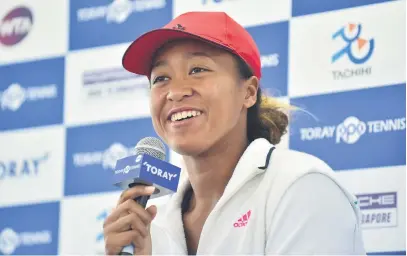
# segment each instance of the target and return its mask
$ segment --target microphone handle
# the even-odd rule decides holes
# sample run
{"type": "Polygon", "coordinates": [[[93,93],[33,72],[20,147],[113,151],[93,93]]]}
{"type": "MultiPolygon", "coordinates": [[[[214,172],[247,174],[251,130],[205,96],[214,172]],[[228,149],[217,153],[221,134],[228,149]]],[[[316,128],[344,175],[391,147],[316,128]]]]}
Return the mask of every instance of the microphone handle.
{"type": "MultiPolygon", "coordinates": [[[[147,203],[150,198],[150,195],[145,195],[147,196],[140,196],[135,198],[134,201],[135,201],[144,208],[145,208],[147,203]]],[[[119,255],[133,255],[134,249],[134,245],[132,244],[123,248],[119,255]]],[[[129,186],[129,188],[131,188],[138,185],[142,185],[144,186],[147,184],[139,183],[131,183],[129,186]]]]}

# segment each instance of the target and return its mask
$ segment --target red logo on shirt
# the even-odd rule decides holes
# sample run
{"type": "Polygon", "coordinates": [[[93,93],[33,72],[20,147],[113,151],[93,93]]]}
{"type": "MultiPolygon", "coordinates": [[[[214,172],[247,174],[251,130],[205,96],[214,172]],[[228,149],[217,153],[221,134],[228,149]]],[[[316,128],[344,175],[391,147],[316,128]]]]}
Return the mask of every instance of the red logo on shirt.
{"type": "Polygon", "coordinates": [[[250,218],[251,214],[251,210],[250,210],[246,213],[240,218],[235,222],[233,226],[236,228],[243,227],[247,225],[248,221],[250,218]]]}

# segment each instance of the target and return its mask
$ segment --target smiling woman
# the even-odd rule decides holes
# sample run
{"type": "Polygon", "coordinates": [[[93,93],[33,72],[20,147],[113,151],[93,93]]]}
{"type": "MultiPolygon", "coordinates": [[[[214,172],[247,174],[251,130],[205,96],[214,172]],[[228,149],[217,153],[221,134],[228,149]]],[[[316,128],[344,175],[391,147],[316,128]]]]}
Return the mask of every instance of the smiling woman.
{"type": "Polygon", "coordinates": [[[118,206],[107,219],[104,226],[106,254],[118,254],[127,244],[134,244],[134,254],[361,254],[365,254],[361,235],[359,213],[355,197],[348,193],[335,178],[332,169],[323,161],[309,154],[274,147],[286,132],[289,112],[292,108],[262,94],[260,86],[261,72],[260,55],[255,42],[246,30],[226,14],[221,12],[190,12],[177,17],[163,28],[151,31],[141,36],[130,45],[123,58],[123,66],[131,72],[147,76],[150,82],[151,98],[150,103],[153,126],[158,135],[175,151],[182,155],[188,175],[181,183],[177,191],[166,204],[144,209],[133,200],[136,196],[151,194],[154,190],[149,187],[134,187],[124,192],[118,202],[118,206]]]}

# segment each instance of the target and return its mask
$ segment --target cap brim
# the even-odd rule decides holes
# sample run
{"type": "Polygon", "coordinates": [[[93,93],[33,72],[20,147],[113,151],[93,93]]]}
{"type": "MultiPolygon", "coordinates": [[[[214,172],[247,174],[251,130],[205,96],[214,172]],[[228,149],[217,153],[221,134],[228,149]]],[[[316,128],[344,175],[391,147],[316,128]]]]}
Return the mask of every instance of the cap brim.
{"type": "Polygon", "coordinates": [[[152,59],[156,51],[166,43],[176,39],[196,39],[201,40],[230,51],[231,49],[221,44],[219,44],[206,38],[180,30],[162,28],[155,30],[151,31],[144,34],[137,39],[128,47],[123,56],[122,60],[122,64],[124,68],[130,72],[141,75],[150,76],[150,71],[152,59]]]}

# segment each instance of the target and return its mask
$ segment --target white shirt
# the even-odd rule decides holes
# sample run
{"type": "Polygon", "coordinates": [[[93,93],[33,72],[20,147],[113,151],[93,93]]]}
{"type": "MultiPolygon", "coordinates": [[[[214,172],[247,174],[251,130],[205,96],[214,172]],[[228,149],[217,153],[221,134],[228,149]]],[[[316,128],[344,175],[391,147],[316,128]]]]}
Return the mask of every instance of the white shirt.
{"type": "MultiPolygon", "coordinates": [[[[200,237],[197,254],[305,254],[352,254],[365,255],[359,219],[360,212],[356,202],[356,198],[345,190],[334,177],[335,173],[325,162],[311,155],[291,150],[276,148],[264,139],[257,139],[249,145],[239,161],[229,182],[222,196],[206,220],[200,237]]],[[[175,254],[188,255],[181,214],[181,203],[185,192],[190,185],[187,179],[181,182],[178,190],[164,205],[157,205],[158,211],[151,227],[153,247],[153,254],[175,254]]]]}

